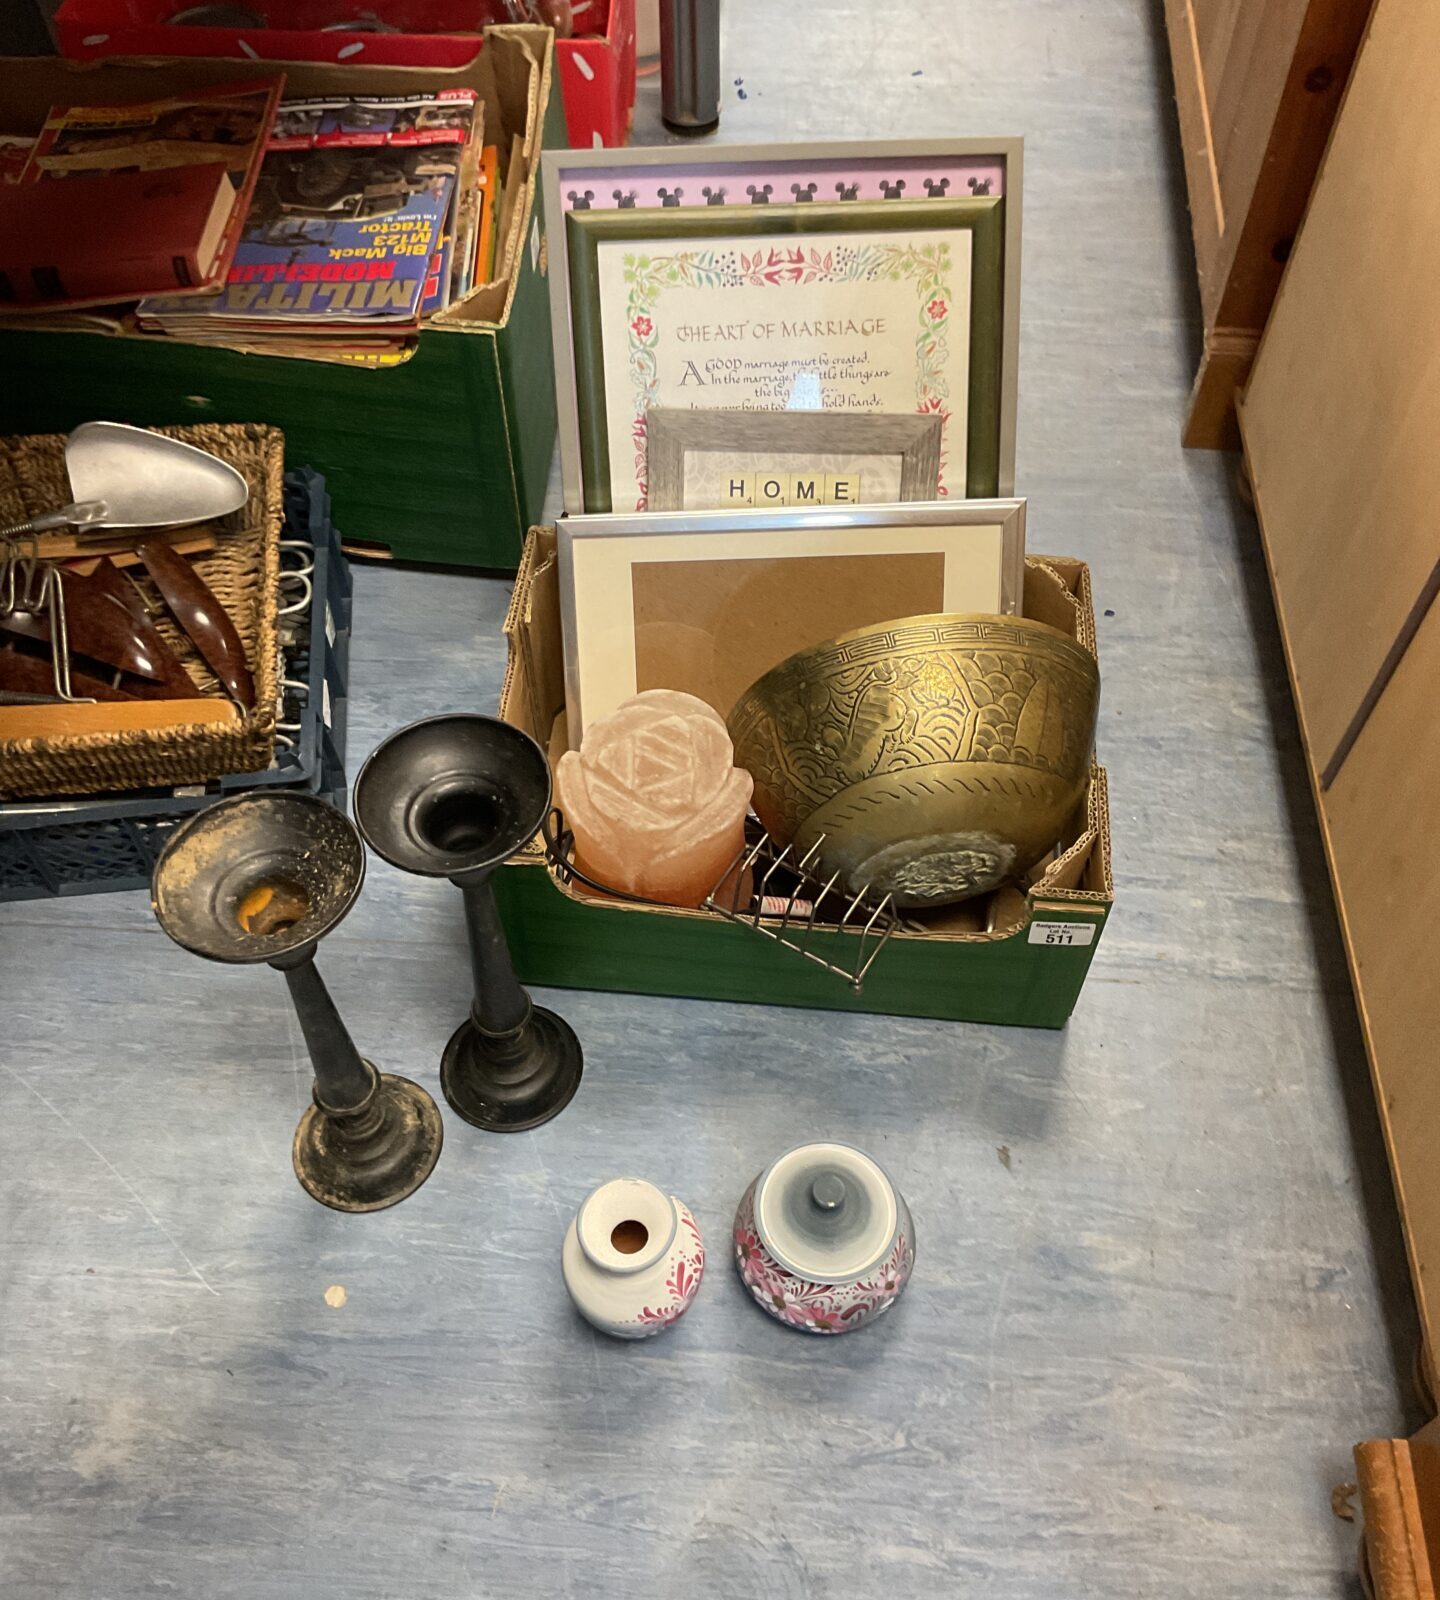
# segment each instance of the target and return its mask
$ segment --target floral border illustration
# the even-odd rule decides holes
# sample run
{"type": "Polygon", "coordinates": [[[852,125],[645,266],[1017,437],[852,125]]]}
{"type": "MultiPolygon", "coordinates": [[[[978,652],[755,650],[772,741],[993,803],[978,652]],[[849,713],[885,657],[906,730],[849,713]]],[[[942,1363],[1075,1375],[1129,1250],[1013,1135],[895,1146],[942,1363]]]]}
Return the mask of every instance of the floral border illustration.
{"type": "Polygon", "coordinates": [[[925,246],[839,243],[822,249],[811,246],[761,246],[752,253],[733,246],[683,250],[671,255],[627,252],[623,258],[628,344],[627,355],[633,400],[631,434],[638,491],[636,511],[648,509],[647,411],[658,402],[657,306],[665,289],[808,286],[813,284],[913,280],[916,290],[916,410],[943,420],[938,493],[944,497],[950,410],[949,386],[945,376],[953,295],[949,282],[952,269],[950,244],[943,242],[925,246]]]}
{"type": "Polygon", "coordinates": [[[796,1277],[779,1265],[764,1247],[755,1228],[753,1183],[741,1202],[734,1225],[733,1243],[738,1273],[753,1297],[764,1310],[786,1325],[814,1334],[835,1335],[853,1330],[887,1310],[903,1290],[914,1266],[913,1244],[901,1228],[889,1253],[877,1268],[861,1281],[838,1285],[812,1283],[796,1277]]]}

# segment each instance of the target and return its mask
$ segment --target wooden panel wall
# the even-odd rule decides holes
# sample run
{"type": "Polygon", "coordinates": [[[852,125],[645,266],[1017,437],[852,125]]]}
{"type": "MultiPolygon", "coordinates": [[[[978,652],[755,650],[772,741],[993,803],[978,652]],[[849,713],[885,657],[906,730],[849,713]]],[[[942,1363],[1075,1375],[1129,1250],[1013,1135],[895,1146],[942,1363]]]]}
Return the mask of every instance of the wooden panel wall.
{"type": "Polygon", "coordinates": [[[1430,1331],[1440,1330],[1440,963],[1437,959],[1436,923],[1440,908],[1440,718],[1435,707],[1440,685],[1440,606],[1433,606],[1321,804],[1362,1020],[1371,1048],[1376,1090],[1399,1195],[1422,1320],[1430,1331]]]}
{"type": "Polygon", "coordinates": [[[1317,770],[1327,773],[1440,559],[1440,299],[1436,291],[1440,243],[1440,102],[1434,94],[1433,69],[1440,56],[1440,8],[1423,0],[1381,0],[1317,184],[1301,238],[1273,310],[1246,395],[1242,417],[1252,481],[1263,516],[1277,604],[1290,655],[1302,721],[1317,770]]]}
{"type": "Polygon", "coordinates": [[[1423,1326],[1433,1354],[1440,1327],[1440,993],[1431,930],[1440,902],[1440,602],[1440,296],[1436,292],[1440,245],[1440,108],[1431,80],[1440,52],[1440,9],[1430,0],[1378,0],[1240,411],[1246,451],[1404,1225],[1423,1326]]]}

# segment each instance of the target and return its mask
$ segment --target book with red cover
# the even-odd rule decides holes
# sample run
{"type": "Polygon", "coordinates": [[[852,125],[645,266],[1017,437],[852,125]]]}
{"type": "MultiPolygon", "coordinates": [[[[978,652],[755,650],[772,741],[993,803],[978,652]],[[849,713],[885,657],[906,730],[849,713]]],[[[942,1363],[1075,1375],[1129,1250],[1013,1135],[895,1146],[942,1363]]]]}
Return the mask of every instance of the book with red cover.
{"type": "MultiPolygon", "coordinates": [[[[109,188],[121,176],[219,164],[227,171],[231,200],[227,224],[212,262],[187,288],[192,291],[212,290],[223,284],[249,210],[285,82],[282,72],[269,77],[199,88],[152,101],[101,105],[69,104],[51,106],[21,180],[57,195],[60,181],[84,183],[96,208],[110,210],[118,203],[120,192],[109,188]],[[106,185],[103,195],[94,186],[106,185]]],[[[176,293],[176,279],[167,276],[165,293],[176,293]]],[[[138,291],[120,298],[138,298],[138,291]]]]}
{"type": "Polygon", "coordinates": [[[214,279],[236,194],[223,161],[113,175],[97,182],[17,185],[0,188],[0,309],[105,304],[194,288],[214,279]]]}

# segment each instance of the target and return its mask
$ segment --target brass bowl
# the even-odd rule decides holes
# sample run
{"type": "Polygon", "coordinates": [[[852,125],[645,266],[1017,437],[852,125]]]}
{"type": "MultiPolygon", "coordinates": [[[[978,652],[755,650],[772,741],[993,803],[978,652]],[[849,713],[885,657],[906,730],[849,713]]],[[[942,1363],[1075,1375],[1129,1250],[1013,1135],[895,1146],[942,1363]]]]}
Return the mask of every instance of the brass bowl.
{"type": "Polygon", "coordinates": [[[1054,846],[1086,789],[1098,703],[1099,675],[1094,656],[1062,631],[1024,617],[942,614],[906,618],[855,631],[793,655],[758,679],[739,699],[727,720],[739,764],[753,773],[755,811],[771,836],[804,852],[824,836],[818,858],[827,876],[837,871],[851,892],[889,893],[902,908],[941,905],[980,895],[1034,864],[1054,846]]]}

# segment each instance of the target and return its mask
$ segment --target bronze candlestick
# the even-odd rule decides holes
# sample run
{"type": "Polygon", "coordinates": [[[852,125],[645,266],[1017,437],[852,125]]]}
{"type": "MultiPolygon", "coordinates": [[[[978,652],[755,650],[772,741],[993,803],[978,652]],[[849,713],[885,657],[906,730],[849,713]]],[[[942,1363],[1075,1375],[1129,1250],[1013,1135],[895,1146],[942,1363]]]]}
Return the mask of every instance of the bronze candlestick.
{"type": "Polygon", "coordinates": [[[302,1116],[293,1143],[293,1164],[300,1183],[316,1200],[338,1211],[365,1212],[391,1207],[424,1184],[440,1154],[444,1130],[437,1106],[425,1089],[403,1077],[382,1073],[358,1053],[313,962],[317,943],[352,909],[366,870],[363,845],[351,821],[317,797],[255,790],[221,802],[197,815],[170,838],[157,862],[152,881],[152,909],[165,932],[182,947],[208,959],[233,964],[266,963],[284,973],[314,1067],[313,1103],[302,1116]]]}
{"type": "Polygon", "coordinates": [[[538,830],[550,807],[551,782],[548,761],[538,745],[518,728],[484,715],[448,715],[416,722],[390,736],[368,758],[354,784],[354,809],[359,830],[372,849],[390,864],[417,875],[449,878],[463,893],[475,992],[470,1015],[449,1041],[442,1058],[441,1087],[454,1112],[472,1125],[492,1131],[518,1131],[534,1127],[557,1115],[573,1097],[582,1075],[583,1053],[572,1028],[554,1012],[535,1006],[515,976],[491,884],[494,872],[538,830]]]}

